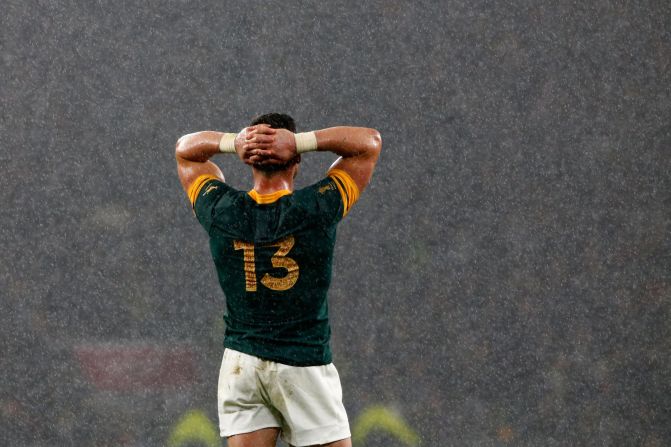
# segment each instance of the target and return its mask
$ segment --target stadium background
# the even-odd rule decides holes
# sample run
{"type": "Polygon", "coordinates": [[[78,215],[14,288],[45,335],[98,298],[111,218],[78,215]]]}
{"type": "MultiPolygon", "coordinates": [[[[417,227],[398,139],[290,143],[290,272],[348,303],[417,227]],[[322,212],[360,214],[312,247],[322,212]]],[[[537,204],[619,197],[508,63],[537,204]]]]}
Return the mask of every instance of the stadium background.
{"type": "MultiPolygon", "coordinates": [[[[32,1],[4,0],[0,20],[0,147],[0,289],[2,308],[0,315],[0,444],[18,446],[167,446],[181,418],[193,409],[214,423],[216,380],[221,351],[223,297],[217,285],[205,235],[193,217],[175,174],[173,147],[178,136],[199,129],[238,130],[255,114],[280,110],[295,115],[301,131],[346,123],[374,127],[383,133],[384,151],[371,187],[340,227],[331,297],[334,357],[344,384],[346,406],[354,422],[372,408],[388,410],[359,445],[407,445],[421,438],[421,445],[537,446],[614,445],[662,446],[671,444],[670,222],[671,210],[671,9],[667,1],[432,1],[230,2],[32,1]],[[395,416],[405,431],[383,430],[395,416]]],[[[315,153],[305,157],[299,187],[319,179],[334,157],[315,153]]],[[[249,172],[233,158],[218,159],[230,184],[249,189],[249,172]]]]}

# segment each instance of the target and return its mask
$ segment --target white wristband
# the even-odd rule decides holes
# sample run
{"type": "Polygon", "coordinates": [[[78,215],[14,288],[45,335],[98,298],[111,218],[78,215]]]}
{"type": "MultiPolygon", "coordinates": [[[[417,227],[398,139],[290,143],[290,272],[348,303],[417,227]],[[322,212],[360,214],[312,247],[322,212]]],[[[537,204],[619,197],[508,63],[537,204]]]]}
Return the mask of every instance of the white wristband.
{"type": "Polygon", "coordinates": [[[296,133],[295,136],[296,150],[298,154],[305,152],[316,151],[318,146],[316,136],[314,132],[304,132],[300,133],[296,133]]]}
{"type": "Polygon", "coordinates": [[[220,152],[225,153],[236,153],[234,141],[238,134],[232,133],[224,133],[220,141],[219,146],[220,152]]]}

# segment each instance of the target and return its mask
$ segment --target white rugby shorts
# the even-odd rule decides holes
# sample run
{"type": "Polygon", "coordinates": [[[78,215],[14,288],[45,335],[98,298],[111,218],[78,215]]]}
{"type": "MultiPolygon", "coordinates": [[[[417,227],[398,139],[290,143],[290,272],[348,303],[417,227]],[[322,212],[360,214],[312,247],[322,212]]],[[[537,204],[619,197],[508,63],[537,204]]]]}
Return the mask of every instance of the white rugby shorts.
{"type": "Polygon", "coordinates": [[[263,428],[280,427],[282,440],[294,446],[304,446],[324,444],[351,437],[347,416],[342,401],[342,390],[338,373],[333,364],[303,367],[291,366],[267,360],[226,348],[224,352],[218,383],[218,408],[220,431],[222,437],[252,432],[263,428]]]}

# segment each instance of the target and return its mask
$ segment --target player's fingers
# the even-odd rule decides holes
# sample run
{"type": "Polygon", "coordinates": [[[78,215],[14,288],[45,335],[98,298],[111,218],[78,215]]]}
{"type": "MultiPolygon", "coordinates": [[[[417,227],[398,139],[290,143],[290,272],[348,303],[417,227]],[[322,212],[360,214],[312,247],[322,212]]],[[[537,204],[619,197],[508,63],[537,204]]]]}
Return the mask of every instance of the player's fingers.
{"type": "Polygon", "coordinates": [[[256,125],[258,126],[253,126],[246,132],[245,137],[246,141],[258,139],[263,140],[272,139],[274,134],[276,133],[276,130],[269,127],[265,125],[256,125]]]}
{"type": "Polygon", "coordinates": [[[250,149],[244,151],[242,158],[244,160],[253,158],[257,160],[260,159],[273,158],[272,152],[268,150],[258,149],[250,149]]]}
{"type": "Polygon", "coordinates": [[[274,129],[268,125],[266,124],[259,124],[255,126],[255,128],[256,132],[262,134],[271,135],[276,133],[276,129],[274,129]]]}
{"type": "Polygon", "coordinates": [[[268,150],[260,149],[255,149],[251,151],[251,153],[252,155],[264,157],[272,157],[273,155],[272,151],[268,150]]]}
{"type": "Polygon", "coordinates": [[[257,143],[269,143],[273,141],[274,141],[274,137],[272,135],[260,134],[255,134],[251,140],[250,141],[257,143]]]}
{"type": "Polygon", "coordinates": [[[247,130],[245,134],[245,139],[247,140],[251,140],[255,136],[257,132],[255,128],[253,127],[249,127],[251,128],[247,128],[247,130]]]}
{"type": "Polygon", "coordinates": [[[251,143],[247,143],[243,144],[243,147],[242,147],[244,151],[250,151],[256,149],[268,149],[272,148],[273,145],[270,143],[259,143],[253,142],[251,143]]]}

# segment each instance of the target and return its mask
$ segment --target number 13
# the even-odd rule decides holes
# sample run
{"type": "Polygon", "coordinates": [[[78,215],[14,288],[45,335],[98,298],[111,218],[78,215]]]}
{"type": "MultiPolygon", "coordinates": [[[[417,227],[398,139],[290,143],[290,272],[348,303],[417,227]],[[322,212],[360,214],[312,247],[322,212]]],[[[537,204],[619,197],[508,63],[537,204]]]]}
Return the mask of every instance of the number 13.
{"type": "MultiPolygon", "coordinates": [[[[284,291],[293,287],[297,281],[299,276],[299,267],[295,260],[286,256],[295,244],[295,240],[293,236],[288,236],[276,242],[262,246],[265,247],[277,246],[279,248],[271,258],[273,267],[287,269],[287,274],[280,278],[272,276],[267,273],[261,278],[261,283],[266,287],[272,290],[279,291],[284,291]]],[[[234,250],[243,250],[244,267],[245,277],[245,287],[247,292],[255,292],[257,289],[257,284],[255,262],[255,248],[253,243],[236,240],[234,243],[234,250]]]]}

